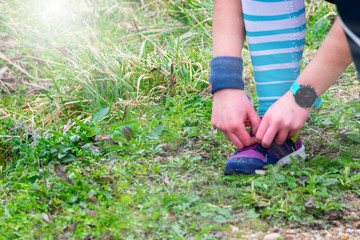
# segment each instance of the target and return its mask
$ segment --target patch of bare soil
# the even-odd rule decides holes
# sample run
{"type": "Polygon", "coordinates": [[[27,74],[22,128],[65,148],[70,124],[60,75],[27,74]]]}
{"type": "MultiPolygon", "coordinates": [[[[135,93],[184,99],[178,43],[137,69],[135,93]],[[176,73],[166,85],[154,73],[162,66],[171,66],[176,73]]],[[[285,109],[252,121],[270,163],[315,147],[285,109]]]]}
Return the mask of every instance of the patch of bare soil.
{"type": "MultiPolygon", "coordinates": [[[[335,240],[360,240],[360,197],[348,194],[344,199],[343,203],[347,205],[346,209],[339,211],[333,211],[325,213],[323,217],[324,221],[327,220],[327,224],[319,224],[300,227],[290,226],[273,227],[269,227],[267,232],[263,231],[257,231],[253,229],[249,229],[240,239],[259,240],[261,239],[268,240],[284,239],[285,240],[335,240]]],[[[233,227],[230,229],[234,232],[240,231],[239,228],[233,227]]],[[[235,240],[240,238],[231,238],[235,240]]]]}
{"type": "Polygon", "coordinates": [[[310,224],[305,222],[300,226],[294,226],[291,222],[275,226],[270,226],[264,221],[258,219],[242,222],[241,219],[233,223],[228,231],[215,231],[211,233],[219,239],[225,239],[266,240],[276,240],[280,239],[289,240],[360,240],[360,197],[348,194],[344,198],[343,203],[347,205],[344,210],[324,212],[323,221],[316,224],[310,224]]]}
{"type": "Polygon", "coordinates": [[[334,98],[343,100],[343,101],[347,102],[351,102],[360,99],[360,84],[358,79],[351,79],[343,78],[336,82],[329,90],[329,91],[334,98]]]}

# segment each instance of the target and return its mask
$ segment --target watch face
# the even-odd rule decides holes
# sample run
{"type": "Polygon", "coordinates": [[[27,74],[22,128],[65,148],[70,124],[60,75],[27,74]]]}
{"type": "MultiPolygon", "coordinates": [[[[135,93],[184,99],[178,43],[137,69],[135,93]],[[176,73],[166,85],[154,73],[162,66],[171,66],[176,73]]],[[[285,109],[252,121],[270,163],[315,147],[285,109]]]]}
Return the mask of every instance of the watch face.
{"type": "Polygon", "coordinates": [[[297,91],[295,95],[295,100],[297,104],[304,108],[311,107],[314,103],[317,97],[315,90],[310,86],[304,85],[302,85],[297,91]]]}

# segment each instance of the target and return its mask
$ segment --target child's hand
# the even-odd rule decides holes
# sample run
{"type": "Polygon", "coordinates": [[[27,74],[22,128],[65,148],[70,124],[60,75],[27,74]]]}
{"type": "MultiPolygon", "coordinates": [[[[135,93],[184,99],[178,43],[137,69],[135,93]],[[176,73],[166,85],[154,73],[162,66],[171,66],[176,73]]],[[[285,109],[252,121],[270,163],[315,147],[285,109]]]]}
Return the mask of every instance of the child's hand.
{"type": "Polygon", "coordinates": [[[295,136],[299,130],[303,127],[304,123],[307,119],[311,111],[311,108],[302,108],[295,102],[293,94],[289,91],[271,106],[268,110],[263,117],[258,129],[256,133],[256,137],[261,143],[264,147],[269,147],[275,138],[275,143],[281,145],[287,139],[295,136]]]}
{"type": "Polygon", "coordinates": [[[252,124],[253,133],[255,133],[260,123],[260,119],[250,102],[248,98],[243,90],[235,89],[222,89],[214,93],[214,98],[212,112],[212,125],[223,133],[229,140],[233,142],[235,146],[239,149],[241,149],[245,146],[249,146],[255,144],[257,141],[255,137],[251,137],[246,128],[245,123],[248,119],[252,124]]]}

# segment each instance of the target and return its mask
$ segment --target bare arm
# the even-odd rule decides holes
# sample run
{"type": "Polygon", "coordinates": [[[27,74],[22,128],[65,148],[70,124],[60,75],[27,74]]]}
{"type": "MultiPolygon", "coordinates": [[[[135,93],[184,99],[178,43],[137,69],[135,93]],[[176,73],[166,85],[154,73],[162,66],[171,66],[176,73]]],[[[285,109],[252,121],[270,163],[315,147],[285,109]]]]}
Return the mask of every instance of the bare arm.
{"type": "Polygon", "coordinates": [[[228,56],[241,57],[242,49],[245,37],[244,23],[242,13],[241,0],[215,0],[214,8],[213,29],[213,57],[222,56],[228,56]]]}
{"type": "Polygon", "coordinates": [[[348,46],[346,37],[341,25],[340,19],[337,19],[330,31],[328,35],[321,46],[315,56],[304,70],[300,75],[297,80],[299,84],[312,86],[317,92],[318,96],[323,94],[337,79],[344,71],[349,65],[352,61],[351,53],[348,46]]]}
{"type": "MultiPolygon", "coordinates": [[[[239,89],[222,89],[214,92],[214,98],[212,114],[212,125],[216,128],[223,132],[226,137],[239,149],[241,149],[245,146],[249,146],[257,142],[256,141],[255,137],[251,137],[247,131],[244,122],[248,120],[252,123],[254,131],[255,133],[257,127],[260,123],[260,119],[251,105],[244,91],[239,89]]],[[[213,27],[213,53],[214,57],[223,56],[241,57],[243,44],[245,37],[244,21],[243,19],[241,1],[239,0],[215,0],[213,27]]]]}
{"type": "MultiPolygon", "coordinates": [[[[297,82],[301,85],[309,85],[313,87],[319,96],[325,92],[336,80],[348,66],[352,60],[346,37],[341,26],[339,19],[337,19],[315,56],[304,70],[298,77],[297,82]]],[[[268,147],[275,137],[276,144],[282,144],[288,137],[292,137],[299,131],[310,114],[311,108],[303,108],[296,104],[292,91],[288,91],[285,95],[272,105],[264,116],[256,134],[257,139],[261,142],[263,146],[268,147]]]]}

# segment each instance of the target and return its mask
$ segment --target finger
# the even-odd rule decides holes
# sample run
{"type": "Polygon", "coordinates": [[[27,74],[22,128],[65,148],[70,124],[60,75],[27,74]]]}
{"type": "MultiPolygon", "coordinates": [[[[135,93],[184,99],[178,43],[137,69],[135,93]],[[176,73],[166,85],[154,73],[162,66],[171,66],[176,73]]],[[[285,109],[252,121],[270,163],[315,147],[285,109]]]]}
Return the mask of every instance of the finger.
{"type": "Polygon", "coordinates": [[[290,133],[286,130],[282,129],[283,130],[280,130],[277,134],[275,138],[275,143],[279,145],[283,144],[287,138],[288,137],[288,133],[290,133]]]}
{"type": "MultiPolygon", "coordinates": [[[[248,135],[249,139],[246,143],[246,144],[243,142],[245,147],[248,147],[253,145],[259,142],[255,137],[251,137],[250,134],[248,135]]],[[[242,139],[240,140],[244,141],[242,139]]]]}
{"type": "Polygon", "coordinates": [[[240,140],[236,134],[232,133],[228,133],[228,139],[239,149],[243,149],[244,147],[244,145],[241,140],[240,140]]]}
{"type": "Polygon", "coordinates": [[[247,130],[246,131],[245,125],[241,125],[237,127],[239,128],[234,129],[234,132],[233,132],[242,143],[244,146],[248,146],[252,145],[257,142],[256,141],[255,138],[252,138],[247,130]]]}
{"type": "Polygon", "coordinates": [[[244,146],[241,141],[237,138],[237,136],[230,132],[226,132],[224,131],[223,133],[227,139],[233,143],[238,149],[240,149],[244,148],[244,146]]]}
{"type": "Polygon", "coordinates": [[[252,125],[252,132],[255,136],[256,134],[256,133],[260,124],[261,120],[257,113],[256,113],[254,109],[252,109],[248,114],[249,119],[252,125]]]}
{"type": "Polygon", "coordinates": [[[262,142],[264,136],[269,126],[269,125],[268,121],[266,117],[263,117],[259,125],[256,133],[256,137],[259,142],[262,142]]]}
{"type": "Polygon", "coordinates": [[[271,144],[274,139],[275,135],[278,133],[279,129],[277,128],[278,127],[270,126],[267,130],[261,142],[263,146],[263,147],[268,148],[271,144]]]}
{"type": "Polygon", "coordinates": [[[246,146],[251,146],[259,142],[255,137],[251,137],[251,141],[249,145],[246,146]]]}
{"type": "Polygon", "coordinates": [[[295,137],[299,130],[291,130],[293,131],[289,131],[287,139],[288,137],[288,139],[291,138],[295,137]]]}

